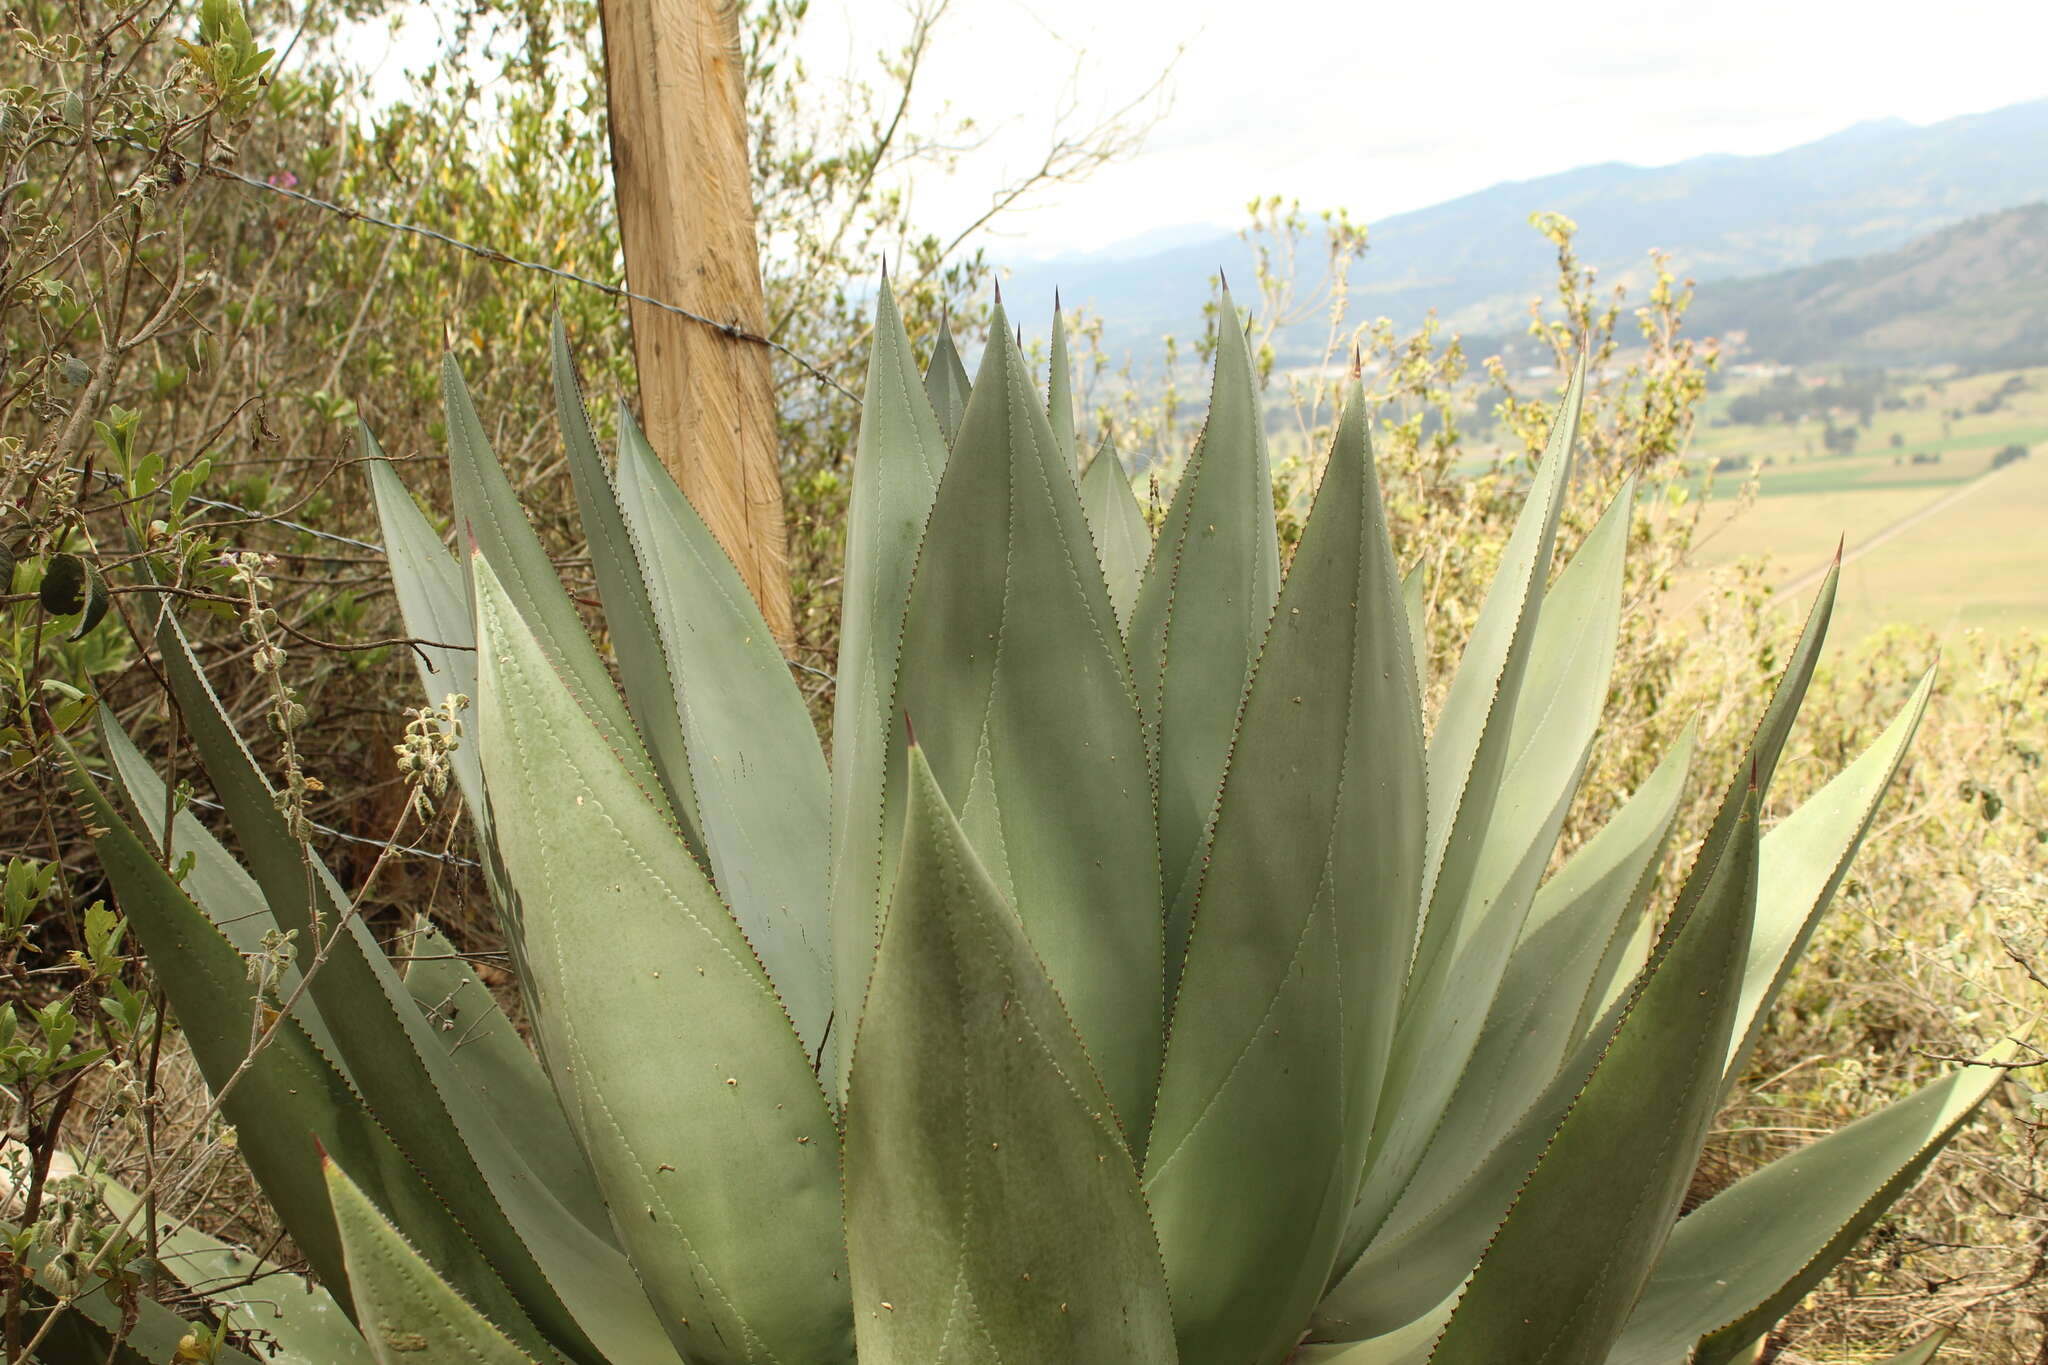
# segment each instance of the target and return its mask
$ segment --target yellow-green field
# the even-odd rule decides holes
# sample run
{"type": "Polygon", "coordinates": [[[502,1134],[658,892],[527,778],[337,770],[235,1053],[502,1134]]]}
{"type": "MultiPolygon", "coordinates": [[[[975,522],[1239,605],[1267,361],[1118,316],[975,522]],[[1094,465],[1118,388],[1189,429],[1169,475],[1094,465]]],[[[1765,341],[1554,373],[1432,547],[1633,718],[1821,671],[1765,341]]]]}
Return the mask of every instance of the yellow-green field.
{"type": "Polygon", "coordinates": [[[1746,475],[1725,471],[1716,475],[1703,521],[1696,568],[1681,579],[1671,601],[1681,610],[1707,586],[1710,573],[1744,559],[1768,558],[1767,579],[1798,597],[1843,538],[1847,548],[1837,617],[1843,638],[1856,638],[1886,624],[1905,623],[1939,629],[2048,627],[2048,368],[1985,374],[1938,384],[1908,383],[1895,390],[1909,406],[1876,413],[1851,454],[1826,454],[1823,422],[1711,425],[1733,395],[1718,393],[1705,409],[1691,459],[1702,473],[1724,457],[1764,462],[1753,503],[1738,497],[1746,475]],[[2026,384],[1985,414],[1974,409],[2016,375],[2026,384]],[[1989,468],[1995,453],[2014,443],[2034,453],[1995,472],[1989,468]]]}

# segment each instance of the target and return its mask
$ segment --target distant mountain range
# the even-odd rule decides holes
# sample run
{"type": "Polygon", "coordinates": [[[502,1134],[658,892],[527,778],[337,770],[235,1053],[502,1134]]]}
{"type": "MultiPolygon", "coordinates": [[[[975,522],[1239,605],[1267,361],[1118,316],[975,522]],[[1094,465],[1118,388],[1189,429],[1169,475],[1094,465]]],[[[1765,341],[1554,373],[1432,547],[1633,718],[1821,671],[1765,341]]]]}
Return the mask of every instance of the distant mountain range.
{"type": "MultiPolygon", "coordinates": [[[[1915,299],[1919,316],[1940,312],[1938,290],[1977,282],[2000,261],[2013,262],[2040,246],[2032,217],[1978,227],[1941,245],[1927,234],[1990,213],[2048,199],[2048,98],[1923,126],[1892,120],[1859,124],[1835,135],[1768,156],[1713,155],[1653,168],[1610,163],[1495,187],[1371,224],[1370,249],[1350,273],[1355,317],[1389,316],[1402,326],[1416,326],[1430,309],[1468,334],[1503,330],[1519,322],[1531,297],[1552,287],[1553,250],[1526,225],[1533,211],[1559,211],[1579,223],[1579,254],[1609,282],[1640,280],[1651,248],[1671,251],[1677,269],[1703,282],[1768,275],[1727,291],[1702,287],[1700,311],[1737,328],[1739,299],[1754,311],[1774,301],[1771,290],[1810,289],[1835,321],[1792,326],[1790,317],[1752,331],[1807,350],[1835,345],[1897,299],[1915,299]],[[1843,258],[1869,258],[1897,287],[1862,278],[1843,258]]],[[[1251,248],[1233,234],[1167,228],[1114,248],[1020,266],[1005,287],[1029,307],[1058,287],[1064,299],[1102,315],[1109,354],[1150,360],[1162,334],[1199,335],[1203,283],[1219,268],[1250,278],[1251,248]]],[[[1873,334],[1871,354],[1903,355],[1960,317],[1873,334]]],[[[1302,253],[1312,270],[1320,249],[1302,253]]]]}
{"type": "Polygon", "coordinates": [[[1977,217],[1919,238],[1896,250],[1702,287],[1688,320],[1688,330],[1738,339],[1738,356],[1798,364],[1833,363],[1891,366],[1951,362],[1986,368],[2048,363],[2048,202],[1977,217]]]}

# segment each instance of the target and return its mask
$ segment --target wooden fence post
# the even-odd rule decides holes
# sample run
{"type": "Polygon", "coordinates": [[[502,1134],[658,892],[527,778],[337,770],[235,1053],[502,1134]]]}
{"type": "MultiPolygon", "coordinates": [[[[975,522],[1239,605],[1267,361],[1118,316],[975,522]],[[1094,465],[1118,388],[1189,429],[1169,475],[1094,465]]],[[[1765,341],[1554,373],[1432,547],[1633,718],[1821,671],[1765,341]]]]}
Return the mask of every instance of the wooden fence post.
{"type": "MultiPolygon", "coordinates": [[[[628,285],[633,291],[760,334],[765,330],[765,311],[755,230],[737,10],[734,0],[601,0],[611,145],[628,285]]],[[[787,646],[792,630],[771,368],[767,348],[636,301],[630,307],[644,424],[653,447],[736,563],[777,639],[787,646]]]]}

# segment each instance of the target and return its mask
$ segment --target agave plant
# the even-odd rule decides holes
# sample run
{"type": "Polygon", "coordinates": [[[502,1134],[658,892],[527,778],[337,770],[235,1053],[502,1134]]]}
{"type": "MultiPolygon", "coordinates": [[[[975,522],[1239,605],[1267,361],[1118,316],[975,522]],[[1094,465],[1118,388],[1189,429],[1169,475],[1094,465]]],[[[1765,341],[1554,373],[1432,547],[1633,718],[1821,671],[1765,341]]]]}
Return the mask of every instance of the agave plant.
{"type": "MultiPolygon", "coordinates": [[[[1999,1065],[1965,1068],[1679,1213],[1711,1122],[1867,827],[1928,700],[1929,679],[1864,755],[1766,834],[1757,814],[1817,659],[1835,588],[1832,573],[1675,900],[1652,905],[1691,755],[1691,737],[1546,879],[1593,740],[1615,648],[1632,490],[1625,488],[1551,581],[1584,375],[1574,379],[1432,733],[1424,734],[1421,579],[1398,573],[1355,382],[1297,552],[1282,575],[1254,369],[1237,328],[1220,328],[1211,412],[1155,536],[1112,449],[1081,466],[1058,322],[1048,408],[999,308],[974,382],[946,340],[921,379],[885,289],[858,434],[829,766],[797,684],[734,569],[623,410],[615,468],[599,454],[559,330],[555,390],[618,683],[519,508],[456,371],[447,372],[454,555],[386,464],[371,465],[395,582],[430,698],[475,696],[475,732],[452,759],[533,1028],[533,1048],[430,928],[393,962],[289,823],[166,608],[158,626],[165,671],[248,864],[246,871],[186,813],[167,826],[164,784],[110,721],[105,738],[126,812],[81,768],[75,779],[120,899],[316,1288],[188,1231],[169,1267],[198,1286],[234,1265],[244,1311],[289,1360],[606,1365],[1410,1362],[1721,1362],[1739,1358],[1845,1254],[1999,1082],[1999,1065]],[[295,933],[296,953],[253,999],[245,958],[295,933]]],[[[98,1290],[68,1305],[104,1336],[121,1310],[98,1290]]],[[[183,1326],[144,1303],[136,1341],[172,1341],[183,1326]]]]}

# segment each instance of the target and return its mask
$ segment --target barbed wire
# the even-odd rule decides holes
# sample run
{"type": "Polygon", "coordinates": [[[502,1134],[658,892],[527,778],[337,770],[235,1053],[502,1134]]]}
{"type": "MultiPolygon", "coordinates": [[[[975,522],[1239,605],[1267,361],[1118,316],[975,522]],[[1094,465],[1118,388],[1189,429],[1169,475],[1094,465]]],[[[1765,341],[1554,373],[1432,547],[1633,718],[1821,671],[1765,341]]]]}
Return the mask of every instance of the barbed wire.
{"type": "MultiPolygon", "coordinates": [[[[482,867],[481,862],[457,854],[439,851],[413,845],[391,843],[387,841],[350,833],[315,821],[308,821],[311,829],[340,841],[365,846],[390,849],[393,853],[437,861],[453,866],[473,869],[482,867]]],[[[218,802],[195,794],[188,794],[185,799],[188,804],[224,814],[227,808],[218,802]]],[[[110,787],[121,785],[119,779],[107,772],[86,768],[84,772],[95,781],[110,787]]]]}
{"type": "Polygon", "coordinates": [[[354,221],[448,245],[488,261],[547,275],[612,297],[644,304],[713,330],[733,340],[759,345],[781,354],[816,381],[858,404],[861,398],[837,380],[820,365],[781,342],[728,321],[722,321],[629,288],[584,276],[546,263],[524,259],[492,247],[466,241],[424,225],[388,218],[362,208],[331,201],[223,166],[203,161],[163,148],[160,154],[197,173],[235,182],[354,221]]]}
{"type": "Polygon", "coordinates": [[[228,502],[193,495],[187,500],[196,505],[233,514],[245,519],[282,527],[322,540],[371,552],[389,558],[383,546],[340,534],[323,531],[314,527],[282,517],[268,516],[228,502]]]}
{"type": "MultiPolygon", "coordinates": [[[[382,545],[328,531],[282,517],[272,516],[228,502],[192,495],[188,501],[208,508],[229,513],[249,521],[278,526],[321,540],[373,553],[389,561],[388,551],[382,545]]],[[[836,688],[836,674],[785,655],[784,662],[792,669],[823,680],[836,688]]],[[[108,487],[118,487],[118,479],[110,471],[89,471],[103,480],[108,487]]],[[[69,472],[81,478],[87,476],[88,470],[74,466],[66,466],[69,472]]]]}

